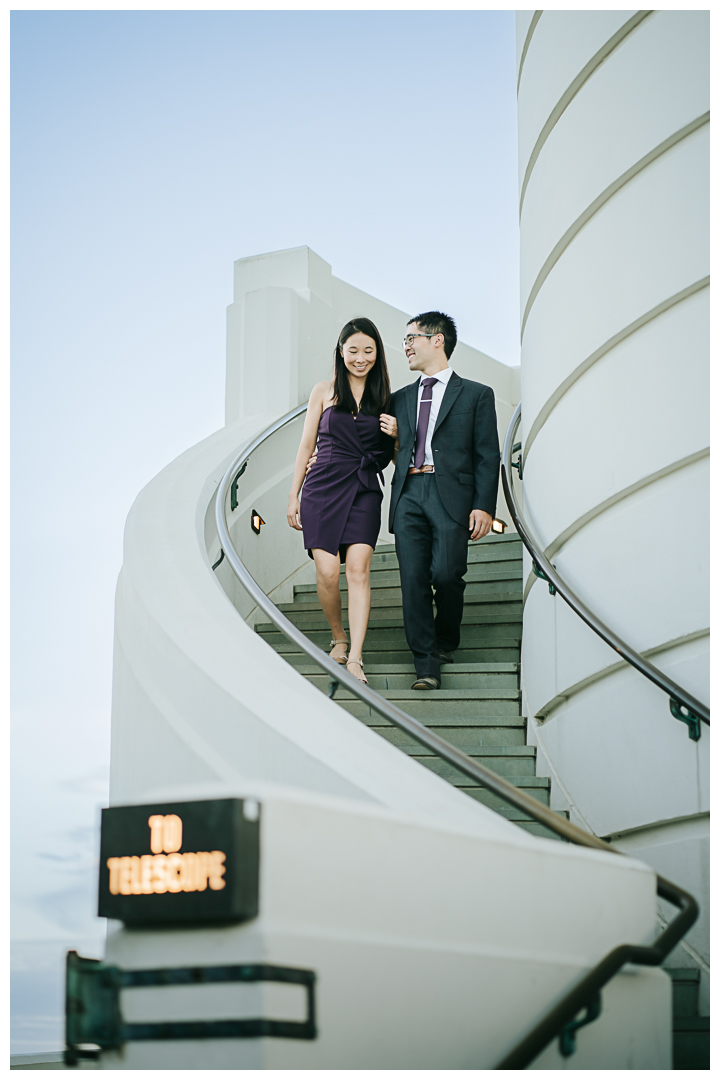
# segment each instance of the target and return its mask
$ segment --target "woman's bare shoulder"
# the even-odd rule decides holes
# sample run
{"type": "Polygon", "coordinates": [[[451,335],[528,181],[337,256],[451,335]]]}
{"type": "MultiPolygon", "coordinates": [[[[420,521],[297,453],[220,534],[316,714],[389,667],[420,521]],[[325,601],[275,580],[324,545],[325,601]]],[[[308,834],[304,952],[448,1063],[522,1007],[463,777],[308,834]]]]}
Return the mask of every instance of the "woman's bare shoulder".
{"type": "Polygon", "coordinates": [[[309,400],[309,406],[315,406],[321,405],[323,409],[333,402],[334,394],[334,381],[331,379],[316,383],[311,392],[309,400]]]}
{"type": "Polygon", "coordinates": [[[333,380],[330,379],[316,383],[313,387],[310,396],[310,400],[324,400],[332,396],[333,380]]]}

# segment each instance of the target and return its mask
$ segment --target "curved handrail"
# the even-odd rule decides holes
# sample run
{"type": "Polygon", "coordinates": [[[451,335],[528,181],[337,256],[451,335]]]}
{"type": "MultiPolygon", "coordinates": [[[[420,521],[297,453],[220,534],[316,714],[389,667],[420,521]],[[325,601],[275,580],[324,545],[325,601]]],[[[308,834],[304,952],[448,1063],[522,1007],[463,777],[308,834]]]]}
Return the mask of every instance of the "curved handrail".
{"type": "MultiPolygon", "coordinates": [[[[238,475],[243,472],[251,455],[269,437],[302,414],[308,406],[303,404],[282,417],[244,447],[228,468],[218,488],[215,507],[216,524],[221,547],[233,571],[253,600],[282,634],[296,645],[331,677],[331,697],[340,684],[378,713],[466,775],[487,787],[515,807],[525,811],[537,820],[570,841],[587,846],[589,834],[561,818],[553,811],[474,760],[352,675],[316,645],[277,608],[245,567],[232,542],[226,519],[227,495],[238,475]]],[[[607,850],[608,846],[596,837],[591,845],[607,850]]]]}
{"type": "Polygon", "coordinates": [[[513,486],[512,467],[518,468],[521,477],[522,462],[512,463],[512,455],[519,446],[513,442],[521,417],[521,404],[518,405],[507,429],[501,461],[501,477],[507,505],[521,539],[533,559],[535,574],[549,584],[593,631],[642,674],[669,695],[671,713],[677,719],[687,724],[689,737],[696,741],[700,738],[699,720],[710,725],[710,710],[690,693],[680,686],[637,652],[608,627],[592,612],[566,583],[551,563],[530,531],[519,507],[513,486]]]}
{"type": "MultiPolygon", "coordinates": [[[[215,519],[221,549],[238,579],[254,601],[278,630],[330,676],[330,698],[340,684],[389,721],[463,773],[568,841],[582,846],[619,854],[624,854],[599,838],[573,824],[468,756],[378,693],[349,674],[308,638],[277,608],[245,567],[232,541],[227,522],[227,494],[246,469],[251,455],[272,435],[307,410],[306,402],[280,418],[242,448],[226,471],[218,487],[215,503],[215,519]]],[[[680,912],[651,946],[623,945],[616,947],[578,983],[496,1068],[500,1069],[525,1068],[555,1037],[560,1036],[563,1053],[573,1053],[575,1029],[596,1016],[591,1010],[602,987],[628,962],[645,965],[659,965],[684,936],[697,919],[699,910],[695,897],[656,874],[657,894],[677,907],[680,912]],[[588,1020],[579,1022],[573,1019],[584,1008],[588,1009],[588,1020]]]]}

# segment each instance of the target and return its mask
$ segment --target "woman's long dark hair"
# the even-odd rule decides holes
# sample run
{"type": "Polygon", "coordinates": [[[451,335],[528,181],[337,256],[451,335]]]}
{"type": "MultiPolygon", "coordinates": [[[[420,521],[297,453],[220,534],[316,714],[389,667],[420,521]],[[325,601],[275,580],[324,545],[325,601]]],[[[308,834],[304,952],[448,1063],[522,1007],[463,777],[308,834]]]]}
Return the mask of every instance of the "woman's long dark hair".
{"type": "Polygon", "coordinates": [[[342,353],[342,347],[349,338],[357,333],[362,333],[372,338],[376,345],[377,354],[375,362],[368,374],[362,399],[361,406],[367,414],[377,416],[387,411],[391,390],[383,342],[375,325],[367,318],[361,317],[349,321],[343,328],[339,336],[334,355],[335,372],[334,377],[335,396],[334,403],[338,409],[350,412],[354,415],[357,411],[357,405],[350,386],[348,373],[342,353]]]}

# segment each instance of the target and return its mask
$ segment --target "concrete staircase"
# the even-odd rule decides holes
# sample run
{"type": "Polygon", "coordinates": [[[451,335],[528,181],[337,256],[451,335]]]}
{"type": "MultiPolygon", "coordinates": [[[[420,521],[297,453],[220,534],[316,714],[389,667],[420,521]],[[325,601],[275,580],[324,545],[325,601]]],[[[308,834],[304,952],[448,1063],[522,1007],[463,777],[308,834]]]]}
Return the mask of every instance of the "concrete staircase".
{"type": "MultiPolygon", "coordinates": [[[[492,535],[470,546],[461,643],[453,664],[442,668],[442,690],[423,692],[409,690],[416,674],[404,635],[398,562],[393,545],[378,546],[372,561],[372,610],[364,651],[365,674],[371,686],[475,759],[543,802],[549,803],[550,780],[535,775],[535,748],[526,744],[526,720],[521,714],[519,679],[522,620],[522,546],[516,534],[492,535]]],[[[393,744],[470,795],[533,834],[558,839],[556,835],[471,781],[340,688],[334,700],[393,744]]],[[[673,982],[673,1052],[675,1069],[709,1069],[709,1019],[697,1016],[698,972],[691,970],[669,969],[673,982]]],[[[313,585],[295,586],[293,602],[279,608],[323,650],[331,637],[313,585]]],[[[328,677],[269,623],[256,625],[256,631],[315,685],[327,692],[328,677]]],[[[347,588],[343,574],[341,582],[344,609],[347,605],[347,588]]]]}
{"type": "MultiPolygon", "coordinates": [[[[491,535],[470,546],[461,643],[453,664],[443,667],[441,691],[415,692],[409,689],[416,676],[404,635],[398,562],[393,545],[379,546],[374,554],[371,573],[372,609],[363,655],[366,677],[372,687],[472,757],[546,804],[549,799],[549,779],[535,776],[535,748],[526,744],[526,719],[521,715],[519,677],[522,619],[522,545],[516,534],[491,535]]],[[[534,834],[558,839],[553,833],[471,781],[375,713],[341,688],[334,699],[383,737],[472,796],[534,834]]],[[[318,645],[327,649],[330,634],[313,585],[295,586],[293,603],[280,605],[282,611],[318,645]]],[[[314,684],[327,692],[329,678],[269,624],[258,624],[255,630],[314,684]]],[[[344,574],[341,579],[344,608],[348,602],[344,574]]]]}

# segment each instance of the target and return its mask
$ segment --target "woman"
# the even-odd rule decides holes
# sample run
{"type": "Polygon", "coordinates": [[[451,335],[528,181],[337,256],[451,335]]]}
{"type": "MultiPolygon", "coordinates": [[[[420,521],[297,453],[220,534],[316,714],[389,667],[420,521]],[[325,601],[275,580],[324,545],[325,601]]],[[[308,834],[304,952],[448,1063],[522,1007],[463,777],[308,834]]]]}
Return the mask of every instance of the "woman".
{"type": "Polygon", "coordinates": [[[388,433],[393,418],[385,413],[390,401],[390,386],[383,344],[377,329],[369,319],[356,318],[343,327],[334,352],[334,379],[316,384],[311,393],[290,492],[287,515],[289,526],[303,532],[306,549],[316,564],[318,598],[332,631],[330,656],[365,684],[362,651],[370,613],[370,566],[380,527],[381,489],[382,471],[393,457],[394,441],[388,433]],[[350,643],[344,633],[339,582],[341,562],[346,566],[350,643]],[[317,457],[306,477],[306,472],[317,441],[317,457]],[[301,515],[299,496],[303,486],[301,515]]]}

